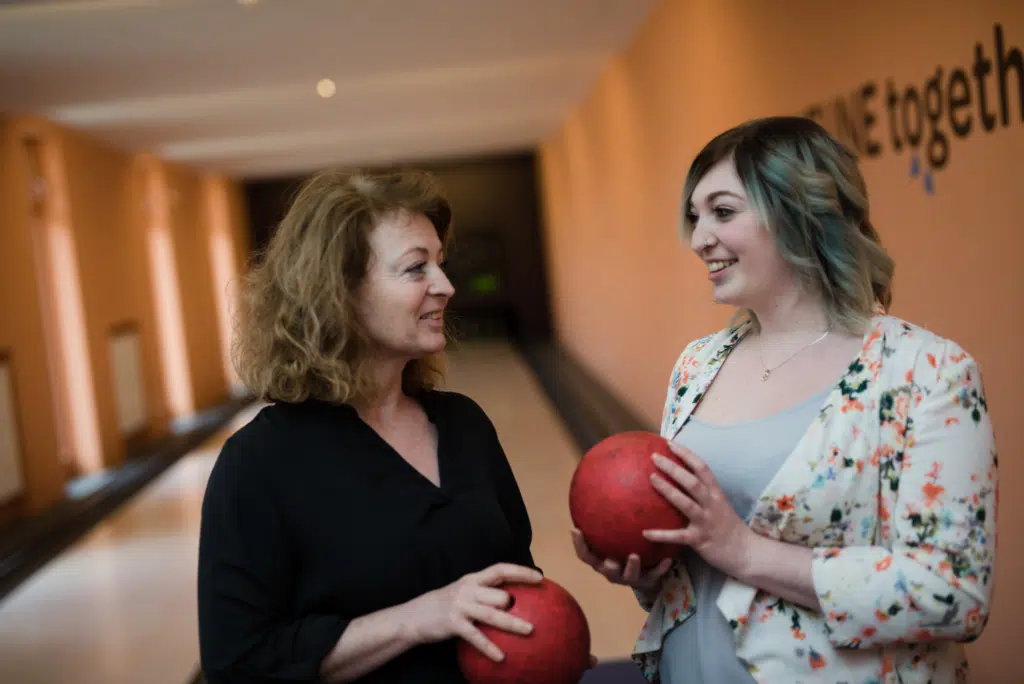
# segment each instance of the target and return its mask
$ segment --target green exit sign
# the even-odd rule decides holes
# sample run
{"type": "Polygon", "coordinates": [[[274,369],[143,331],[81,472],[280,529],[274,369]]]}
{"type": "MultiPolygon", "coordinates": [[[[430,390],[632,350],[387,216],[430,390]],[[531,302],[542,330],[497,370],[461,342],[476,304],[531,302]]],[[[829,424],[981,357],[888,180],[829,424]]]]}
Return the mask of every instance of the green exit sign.
{"type": "Polygon", "coordinates": [[[494,273],[484,274],[475,276],[471,281],[470,287],[475,294],[490,294],[498,291],[500,284],[500,280],[498,274],[494,273]]]}

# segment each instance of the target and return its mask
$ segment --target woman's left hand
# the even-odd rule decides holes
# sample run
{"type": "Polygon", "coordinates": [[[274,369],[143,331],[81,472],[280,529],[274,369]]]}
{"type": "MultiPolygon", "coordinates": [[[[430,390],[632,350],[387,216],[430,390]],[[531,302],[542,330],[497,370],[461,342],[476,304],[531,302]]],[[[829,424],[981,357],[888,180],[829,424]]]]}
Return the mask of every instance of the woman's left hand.
{"type": "Polygon", "coordinates": [[[674,530],[646,530],[643,535],[651,541],[681,544],[694,548],[710,565],[733,577],[738,576],[747,563],[751,538],[754,534],[733,509],[708,466],[690,450],[673,443],[669,447],[682,463],[664,455],[654,455],[654,461],[660,472],[651,475],[652,486],[690,521],[686,527],[674,530]]]}

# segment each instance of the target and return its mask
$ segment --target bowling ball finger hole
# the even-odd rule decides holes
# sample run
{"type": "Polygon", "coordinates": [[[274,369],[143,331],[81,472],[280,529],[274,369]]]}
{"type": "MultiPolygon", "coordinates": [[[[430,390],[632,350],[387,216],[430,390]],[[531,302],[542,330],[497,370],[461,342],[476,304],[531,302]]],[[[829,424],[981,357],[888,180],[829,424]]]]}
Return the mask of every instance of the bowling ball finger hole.
{"type": "Polygon", "coordinates": [[[506,610],[511,610],[514,606],[516,602],[516,600],[515,596],[511,595],[508,598],[506,605],[506,610]]]}

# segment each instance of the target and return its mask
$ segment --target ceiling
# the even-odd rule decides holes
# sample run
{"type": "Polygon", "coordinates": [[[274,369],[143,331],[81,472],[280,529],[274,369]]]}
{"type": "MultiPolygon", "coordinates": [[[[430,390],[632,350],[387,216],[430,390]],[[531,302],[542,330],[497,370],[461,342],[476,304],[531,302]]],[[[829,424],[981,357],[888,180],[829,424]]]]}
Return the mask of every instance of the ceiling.
{"type": "Polygon", "coordinates": [[[256,0],[0,0],[0,112],[34,113],[102,139],[122,149],[151,152],[182,163],[245,178],[285,176],[337,164],[376,164],[440,159],[528,149],[554,131],[574,104],[588,93],[609,57],[622,50],[645,20],[651,4],[648,0],[256,0]],[[317,82],[331,78],[336,93],[325,100],[317,94],[317,82]]]}

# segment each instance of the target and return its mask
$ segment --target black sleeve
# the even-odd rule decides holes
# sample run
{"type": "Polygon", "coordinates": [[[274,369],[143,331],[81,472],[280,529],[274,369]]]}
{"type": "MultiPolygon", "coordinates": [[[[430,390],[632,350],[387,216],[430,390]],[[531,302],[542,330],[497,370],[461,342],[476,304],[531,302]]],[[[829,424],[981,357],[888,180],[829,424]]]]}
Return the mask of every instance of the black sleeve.
{"type": "Polygon", "coordinates": [[[493,424],[482,408],[476,406],[488,439],[494,447],[489,450],[491,471],[501,507],[516,539],[516,558],[511,561],[520,565],[538,569],[531,552],[532,540],[532,526],[526,506],[513,471],[501,444],[498,434],[493,424]]]}
{"type": "Polygon", "coordinates": [[[338,616],[328,615],[290,616],[287,608],[293,580],[293,559],[274,492],[266,486],[270,479],[261,477],[257,454],[246,452],[237,434],[226,442],[209,478],[203,503],[199,545],[198,588],[199,643],[202,669],[211,682],[256,684],[289,681],[317,681],[321,661],[334,647],[350,621],[338,616]]]}

